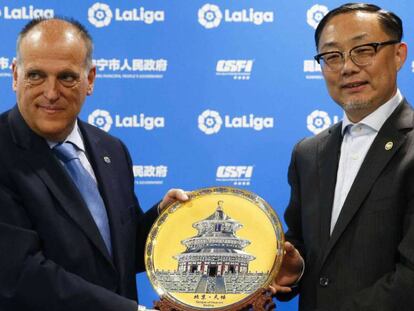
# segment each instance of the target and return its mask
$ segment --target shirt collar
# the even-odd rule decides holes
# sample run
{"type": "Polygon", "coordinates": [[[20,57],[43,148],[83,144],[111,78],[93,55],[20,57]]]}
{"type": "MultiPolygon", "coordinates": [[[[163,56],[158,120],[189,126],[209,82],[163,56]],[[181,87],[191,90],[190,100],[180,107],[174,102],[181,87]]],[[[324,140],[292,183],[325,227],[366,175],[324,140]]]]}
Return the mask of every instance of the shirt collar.
{"type": "MultiPolygon", "coordinates": [[[[379,107],[373,112],[357,123],[355,124],[363,124],[369,127],[375,131],[378,132],[382,126],[389,117],[398,106],[403,99],[403,96],[398,88],[396,94],[389,100],[385,103],[379,107]]],[[[342,134],[343,136],[346,130],[349,125],[356,125],[352,122],[347,117],[346,113],[344,113],[342,125],[342,134]]]]}
{"type": "MultiPolygon", "coordinates": [[[[78,123],[76,118],[75,123],[75,124],[71,132],[63,142],[69,142],[73,144],[77,147],[77,149],[82,151],[85,152],[85,148],[78,123]]],[[[49,139],[47,142],[50,148],[52,148],[61,142],[58,142],[49,141],[49,139]]]]}

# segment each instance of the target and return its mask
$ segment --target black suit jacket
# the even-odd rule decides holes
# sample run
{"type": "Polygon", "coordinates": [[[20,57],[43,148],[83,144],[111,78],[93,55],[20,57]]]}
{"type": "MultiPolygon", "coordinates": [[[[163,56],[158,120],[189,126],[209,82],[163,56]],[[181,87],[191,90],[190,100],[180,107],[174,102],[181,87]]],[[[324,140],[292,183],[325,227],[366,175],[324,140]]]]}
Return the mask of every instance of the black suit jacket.
{"type": "Polygon", "coordinates": [[[135,273],[144,269],[143,259],[146,236],[157,215],[156,207],[143,214],[134,193],[134,184],[129,153],[119,140],[88,124],[78,121],[85,144],[87,154],[95,173],[101,194],[105,203],[109,219],[113,250],[113,259],[108,253],[97,228],[78,190],[63,167],[53,154],[46,141],[30,130],[16,107],[0,116],[0,310],[83,310],[116,310],[135,311],[137,298],[135,273]]]}
{"type": "MultiPolygon", "coordinates": [[[[288,228],[286,236],[300,251],[305,260],[305,272],[299,286],[293,293],[300,292],[300,310],[322,310],[326,311],[349,310],[414,310],[414,112],[405,99],[383,125],[368,152],[345,201],[340,215],[333,232],[330,237],[330,223],[342,137],[340,123],[316,136],[299,142],[294,149],[289,170],[289,182],[291,186],[291,199],[285,214],[285,218],[288,228]],[[392,143],[392,148],[388,150],[384,145],[392,143]]],[[[278,297],[282,299],[292,298],[288,296],[278,297]]]]}

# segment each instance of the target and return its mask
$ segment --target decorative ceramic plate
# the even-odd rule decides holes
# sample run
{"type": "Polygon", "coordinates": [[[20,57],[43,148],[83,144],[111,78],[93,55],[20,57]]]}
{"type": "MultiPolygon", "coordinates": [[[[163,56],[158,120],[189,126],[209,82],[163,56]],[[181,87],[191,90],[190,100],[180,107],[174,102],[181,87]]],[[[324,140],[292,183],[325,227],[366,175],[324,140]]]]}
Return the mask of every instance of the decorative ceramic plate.
{"type": "Polygon", "coordinates": [[[181,310],[206,310],[235,309],[261,289],[267,287],[278,272],[282,261],[284,237],[282,227],[274,210],[260,197],[249,191],[228,187],[211,187],[190,192],[188,202],[175,202],[165,209],[154,224],[147,239],[145,261],[148,276],[154,288],[159,295],[181,310]]]}

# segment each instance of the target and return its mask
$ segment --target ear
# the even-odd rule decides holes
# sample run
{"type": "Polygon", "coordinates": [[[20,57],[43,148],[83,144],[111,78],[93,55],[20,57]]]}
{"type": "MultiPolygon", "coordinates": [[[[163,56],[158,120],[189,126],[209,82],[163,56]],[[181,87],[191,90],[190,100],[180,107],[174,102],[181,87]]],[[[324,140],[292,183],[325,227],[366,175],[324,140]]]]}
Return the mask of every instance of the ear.
{"type": "Polygon", "coordinates": [[[15,91],[16,93],[17,87],[18,71],[17,60],[14,60],[12,64],[12,76],[13,74],[12,87],[13,91],[15,91]]]}
{"type": "Polygon", "coordinates": [[[87,78],[88,80],[87,94],[88,96],[92,94],[93,92],[95,79],[96,77],[96,66],[94,66],[89,70],[87,78]]]}
{"type": "Polygon", "coordinates": [[[396,48],[395,59],[397,70],[398,71],[401,69],[405,62],[407,57],[407,53],[408,47],[407,49],[407,44],[403,42],[400,42],[396,48]]]}

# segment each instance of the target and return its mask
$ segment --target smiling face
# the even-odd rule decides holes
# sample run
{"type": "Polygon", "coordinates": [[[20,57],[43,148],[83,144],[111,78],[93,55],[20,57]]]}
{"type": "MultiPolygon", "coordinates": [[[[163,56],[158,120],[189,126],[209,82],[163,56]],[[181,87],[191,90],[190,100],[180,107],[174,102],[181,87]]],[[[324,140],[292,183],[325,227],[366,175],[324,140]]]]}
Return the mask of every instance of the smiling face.
{"type": "Polygon", "coordinates": [[[92,93],[95,76],[95,68],[88,69],[86,65],[86,57],[87,51],[85,43],[77,31],[70,23],[59,20],[50,20],[42,22],[29,31],[20,42],[19,55],[18,61],[13,64],[13,88],[16,93],[18,108],[29,127],[40,136],[52,141],[62,141],[69,135],[73,128],[76,119],[81,109],[86,96],[92,93]]]}
{"type": "MultiPolygon", "coordinates": [[[[342,69],[335,71],[323,71],[328,90],[331,96],[345,111],[350,121],[357,122],[374,111],[388,100],[397,92],[397,73],[406,59],[407,49],[404,43],[379,47],[372,63],[366,66],[356,66],[346,54],[345,64],[342,69]]],[[[358,45],[375,42],[382,42],[394,39],[383,30],[375,13],[357,11],[350,13],[341,14],[334,17],[327,23],[321,34],[318,47],[319,53],[334,51],[346,52],[358,45]]]]}

